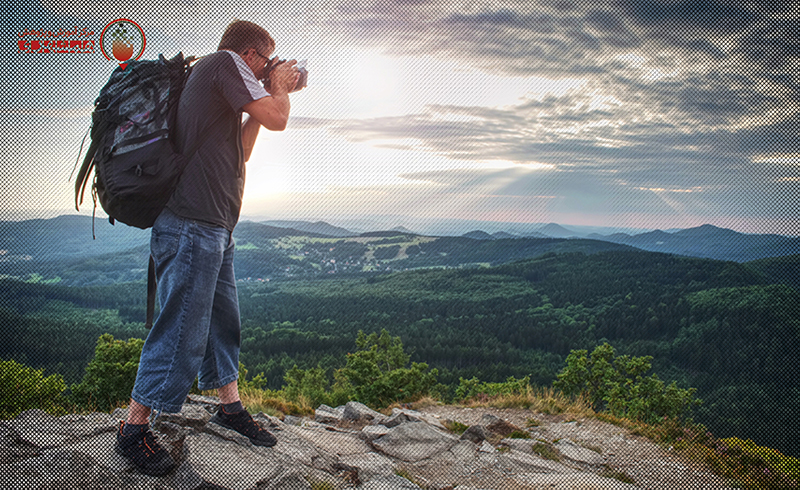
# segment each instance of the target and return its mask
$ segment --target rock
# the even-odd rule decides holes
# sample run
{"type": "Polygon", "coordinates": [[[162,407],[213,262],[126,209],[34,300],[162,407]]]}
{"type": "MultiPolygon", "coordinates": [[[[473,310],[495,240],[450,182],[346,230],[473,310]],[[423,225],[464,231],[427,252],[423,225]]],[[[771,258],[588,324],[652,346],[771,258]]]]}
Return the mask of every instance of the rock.
{"type": "Polygon", "coordinates": [[[572,490],[576,489],[587,490],[617,490],[638,489],[639,487],[621,482],[617,480],[598,476],[591,473],[575,472],[564,474],[540,474],[528,473],[515,475],[514,479],[521,484],[530,486],[528,488],[544,488],[556,490],[572,490]]]}
{"type": "Polygon", "coordinates": [[[324,424],[335,425],[343,421],[344,417],[343,410],[339,410],[338,408],[333,408],[323,404],[318,407],[315,412],[315,421],[324,424]]]}
{"type": "Polygon", "coordinates": [[[392,428],[407,422],[423,422],[443,430],[447,430],[441,422],[436,418],[426,414],[412,410],[394,408],[390,417],[380,422],[379,423],[387,427],[392,428]]]}
{"type": "Polygon", "coordinates": [[[67,415],[57,418],[41,410],[30,410],[20,413],[16,419],[3,422],[19,435],[19,440],[30,445],[40,448],[56,447],[81,438],[116,430],[118,423],[114,418],[107,414],[101,413],[94,413],[87,415],[67,415]]]}
{"type": "Polygon", "coordinates": [[[18,433],[4,422],[0,422],[0,464],[9,464],[27,458],[36,456],[40,454],[39,449],[34,445],[21,439],[18,433]]]}
{"type": "Polygon", "coordinates": [[[481,452],[488,453],[492,454],[493,453],[497,452],[495,448],[490,444],[486,441],[483,441],[481,445],[478,450],[481,452]]]}
{"type": "Polygon", "coordinates": [[[370,481],[361,487],[362,490],[419,490],[421,487],[402,477],[395,475],[378,478],[370,481]]]}
{"type": "Polygon", "coordinates": [[[351,467],[356,468],[359,480],[363,482],[372,480],[376,478],[394,475],[395,464],[392,459],[380,454],[373,452],[354,455],[346,455],[339,458],[341,463],[351,467]]]}
{"type": "MultiPolygon", "coordinates": [[[[77,451],[59,450],[45,452],[42,456],[28,459],[6,466],[0,472],[0,487],[7,490],[28,490],[32,488],[64,489],[69,488],[84,488],[116,490],[124,488],[131,488],[131,478],[125,478],[98,464],[91,458],[77,451]]],[[[155,488],[149,485],[141,488],[155,488]]]]}
{"type": "Polygon", "coordinates": [[[490,414],[484,414],[479,423],[484,426],[486,430],[502,437],[507,437],[515,431],[521,431],[520,428],[502,419],[490,414]]]}
{"type": "Polygon", "coordinates": [[[299,417],[288,415],[286,417],[285,415],[283,422],[288,425],[290,425],[299,426],[301,423],[303,419],[299,417]]]}
{"type": "Polygon", "coordinates": [[[467,440],[472,442],[476,444],[480,444],[485,441],[488,436],[487,430],[484,426],[480,425],[473,425],[468,428],[460,437],[461,440],[467,440]]]}
{"type": "Polygon", "coordinates": [[[344,419],[357,422],[362,422],[379,421],[385,419],[386,416],[376,411],[361,403],[353,401],[349,401],[344,407],[343,414],[344,419]]]}
{"type": "Polygon", "coordinates": [[[564,457],[577,462],[592,465],[601,465],[605,463],[605,458],[596,452],[578,445],[568,439],[561,439],[554,445],[564,457]]]}
{"type": "Polygon", "coordinates": [[[223,440],[208,433],[190,434],[185,443],[188,447],[188,453],[186,461],[203,480],[230,489],[254,489],[257,485],[276,480],[286,468],[292,468],[296,465],[288,458],[276,452],[263,448],[246,447],[231,441],[223,440]]]}
{"type": "Polygon", "coordinates": [[[369,425],[371,426],[366,426],[362,429],[361,434],[365,441],[370,442],[383,435],[387,434],[390,429],[388,427],[381,425],[369,425]]]}
{"type": "Polygon", "coordinates": [[[184,404],[179,413],[162,413],[156,420],[154,427],[158,428],[158,424],[163,421],[169,422],[177,425],[199,429],[205,426],[212,416],[202,405],[192,404],[184,404]]]}
{"type": "Polygon", "coordinates": [[[216,410],[220,403],[219,397],[211,397],[192,394],[188,394],[185,404],[191,404],[202,405],[214,411],[216,410]]]}
{"type": "Polygon", "coordinates": [[[415,422],[400,425],[392,428],[383,436],[371,442],[374,448],[387,455],[408,462],[413,462],[428,458],[435,454],[448,450],[459,441],[453,436],[438,430],[425,423],[415,422]]]}

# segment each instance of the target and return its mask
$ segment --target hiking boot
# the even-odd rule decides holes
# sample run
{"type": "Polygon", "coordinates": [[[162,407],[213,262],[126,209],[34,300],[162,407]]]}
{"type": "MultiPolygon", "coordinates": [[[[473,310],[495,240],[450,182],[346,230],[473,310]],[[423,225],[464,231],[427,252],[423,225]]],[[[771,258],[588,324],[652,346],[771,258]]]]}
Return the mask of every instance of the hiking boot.
{"type": "Polygon", "coordinates": [[[272,447],[277,443],[277,439],[269,432],[261,427],[251,416],[246,409],[232,414],[225,413],[221,406],[209,421],[235,431],[247,437],[253,445],[268,447],[272,447]]]}
{"type": "Polygon", "coordinates": [[[174,468],[176,464],[168,452],[156,440],[153,434],[149,429],[136,433],[128,435],[123,435],[122,430],[124,423],[121,421],[117,436],[116,452],[130,461],[143,473],[152,476],[163,476],[174,468]]]}

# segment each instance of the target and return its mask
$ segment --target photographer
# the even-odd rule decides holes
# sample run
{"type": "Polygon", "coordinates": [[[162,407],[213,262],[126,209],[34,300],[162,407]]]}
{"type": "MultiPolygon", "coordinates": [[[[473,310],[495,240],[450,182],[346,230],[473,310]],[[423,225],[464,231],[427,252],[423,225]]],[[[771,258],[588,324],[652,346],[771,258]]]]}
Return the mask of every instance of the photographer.
{"type": "Polygon", "coordinates": [[[290,111],[289,93],[298,85],[299,72],[295,61],[281,62],[270,60],[276,44],[266,30],[254,23],[236,20],[227,27],[216,52],[200,59],[194,66],[181,96],[176,119],[176,147],[181,153],[196,148],[167,207],[156,220],[151,233],[151,253],[155,261],[159,287],[160,312],[144,344],[126,421],[119,427],[116,450],[135,464],[142,473],[161,476],[176,466],[168,452],[158,444],[148,426],[151,415],[155,418],[159,412],[179,412],[195,378],[201,390],[217,389],[221,405],[211,421],[245,435],[254,445],[271,446],[277,442],[274,436],[259,426],[241,404],[237,385],[240,343],[240,318],[233,264],[234,242],[231,235],[239,218],[245,179],[245,162],[249,157],[261,126],[274,131],[285,130],[290,111]],[[269,81],[265,87],[260,83],[269,73],[269,81]],[[243,112],[250,116],[242,123],[243,112]]]}

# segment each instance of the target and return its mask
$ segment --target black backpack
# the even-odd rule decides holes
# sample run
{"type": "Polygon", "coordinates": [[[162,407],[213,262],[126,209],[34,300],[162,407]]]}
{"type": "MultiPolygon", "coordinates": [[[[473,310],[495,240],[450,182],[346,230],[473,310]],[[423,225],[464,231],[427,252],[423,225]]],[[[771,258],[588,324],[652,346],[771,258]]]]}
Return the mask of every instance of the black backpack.
{"type": "Polygon", "coordinates": [[[120,67],[115,70],[95,101],[95,108],[92,114],[91,143],[77,177],[75,185],[76,210],[82,202],[85,189],[93,169],[92,197],[96,207],[98,199],[112,224],[117,221],[143,229],[151,227],[169,199],[188,160],[174,150],[170,131],[174,124],[179,98],[188,75],[193,57],[186,58],[180,53],[168,61],[161,54],[158,60],[132,61],[124,70],[120,67]]]}
{"type": "MultiPolygon", "coordinates": [[[[75,200],[76,210],[82,204],[85,189],[93,169],[94,175],[91,192],[95,209],[98,200],[107,214],[112,225],[117,221],[143,229],[151,227],[168,202],[189,159],[175,150],[172,139],[179,98],[190,72],[194,57],[185,58],[180,52],[169,61],[160,54],[158,60],[131,61],[124,70],[120,67],[114,70],[95,102],[91,127],[91,142],[78,174],[75,185],[75,200]]],[[[156,286],[154,264],[151,256],[148,277],[147,327],[152,326],[156,286]]]]}

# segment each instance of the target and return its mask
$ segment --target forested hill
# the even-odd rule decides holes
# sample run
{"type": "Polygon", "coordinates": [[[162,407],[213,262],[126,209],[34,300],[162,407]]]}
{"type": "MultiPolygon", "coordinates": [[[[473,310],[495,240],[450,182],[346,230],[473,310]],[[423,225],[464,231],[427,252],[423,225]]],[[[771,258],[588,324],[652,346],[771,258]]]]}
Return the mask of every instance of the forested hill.
{"type": "MultiPolygon", "coordinates": [[[[239,293],[243,323],[242,360],[252,374],[264,372],[270,387],[281,387],[285,373],[296,364],[302,368],[322,367],[328,374],[342,365],[359,329],[369,333],[384,329],[401,338],[413,359],[440,369],[440,381],[453,387],[460,377],[494,381],[531,376],[532,382],[549,386],[571,349],[592,349],[608,340],[620,354],[653,356],[654,373],[667,380],[678,380],[680,387],[695,387],[704,403],[694,414],[719,437],[739,436],[797,457],[796,435],[800,429],[798,370],[794,346],[800,345],[800,292],[784,284],[763,263],[741,264],[637,251],[610,251],[594,253],[549,254],[492,268],[433,269],[354,277],[327,275],[306,279],[276,279],[267,283],[241,283],[239,293]]],[[[78,288],[3,280],[0,286],[0,323],[3,327],[0,356],[65,374],[70,382],[78,381],[100,333],[109,332],[116,337],[144,336],[144,285],[140,283],[78,288]]]]}

